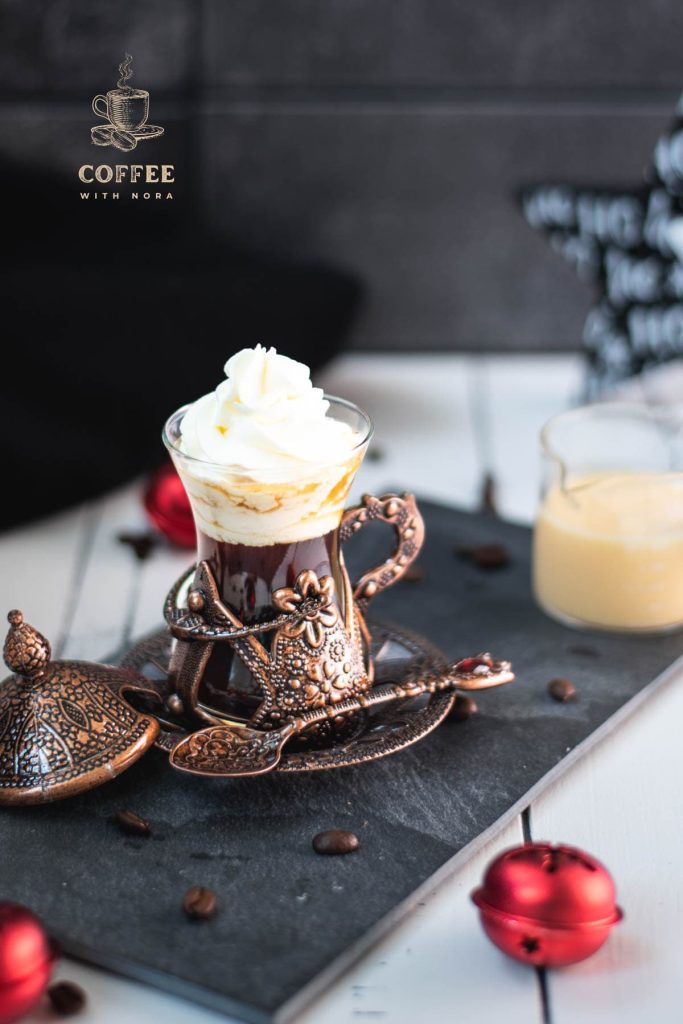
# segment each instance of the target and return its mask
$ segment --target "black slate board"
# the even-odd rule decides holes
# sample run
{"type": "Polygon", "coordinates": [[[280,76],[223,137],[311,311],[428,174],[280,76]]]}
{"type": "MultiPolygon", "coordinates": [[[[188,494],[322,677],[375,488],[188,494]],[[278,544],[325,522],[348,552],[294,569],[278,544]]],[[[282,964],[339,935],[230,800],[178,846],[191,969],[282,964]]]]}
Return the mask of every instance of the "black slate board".
{"type": "MultiPolygon", "coordinates": [[[[67,952],[253,1022],[285,1021],[405,910],[417,888],[454,868],[495,828],[528,802],[528,795],[584,741],[683,653],[683,637],[645,638],[577,634],[549,620],[534,606],[529,587],[529,531],[490,519],[422,503],[427,525],[423,583],[401,583],[377,600],[375,614],[422,631],[454,657],[486,649],[514,661],[518,682],[478,698],[481,714],[465,723],[449,721],[413,748],[375,763],[325,773],[276,775],[250,780],[208,781],[175,775],[156,750],[113,784],[63,804],[2,812],[0,896],[29,904],[44,918],[67,952]],[[348,858],[322,858],[311,852],[311,836],[330,826],[351,828],[361,836],[362,850],[348,858]],[[199,925],[186,921],[178,905],[190,884],[204,884],[218,891],[223,912],[213,921],[199,925]],[[453,547],[501,539],[514,558],[509,568],[485,572],[456,557],[453,547]],[[151,840],[123,837],[110,821],[113,811],[130,807],[154,823],[151,840]],[[581,692],[577,702],[559,705],[547,696],[546,681],[557,674],[571,676],[581,692]]],[[[367,565],[377,560],[377,533],[367,530],[350,544],[349,562],[367,565]]]]}

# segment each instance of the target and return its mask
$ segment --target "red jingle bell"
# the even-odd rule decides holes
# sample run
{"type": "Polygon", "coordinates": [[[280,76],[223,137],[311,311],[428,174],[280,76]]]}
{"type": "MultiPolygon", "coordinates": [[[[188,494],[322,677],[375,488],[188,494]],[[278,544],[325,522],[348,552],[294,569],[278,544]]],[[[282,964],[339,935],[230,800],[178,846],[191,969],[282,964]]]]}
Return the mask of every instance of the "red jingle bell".
{"type": "Polygon", "coordinates": [[[36,916],[24,907],[13,903],[0,903],[0,1024],[8,1024],[21,1018],[37,1005],[48,986],[55,958],[49,940],[41,923],[36,916]]]}
{"type": "Polygon", "coordinates": [[[534,842],[509,849],[494,859],[487,869],[482,886],[471,895],[479,910],[483,927],[490,940],[506,954],[518,960],[538,966],[564,966],[587,958],[599,949],[607,939],[612,927],[624,916],[615,901],[615,886],[607,869],[589,854],[571,846],[534,842]]]}
{"type": "Polygon", "coordinates": [[[173,464],[169,462],[158,470],[149,481],[144,497],[144,504],[148,516],[153,523],[172,543],[185,548],[194,548],[196,540],[195,527],[190,505],[185,490],[173,464]]]}

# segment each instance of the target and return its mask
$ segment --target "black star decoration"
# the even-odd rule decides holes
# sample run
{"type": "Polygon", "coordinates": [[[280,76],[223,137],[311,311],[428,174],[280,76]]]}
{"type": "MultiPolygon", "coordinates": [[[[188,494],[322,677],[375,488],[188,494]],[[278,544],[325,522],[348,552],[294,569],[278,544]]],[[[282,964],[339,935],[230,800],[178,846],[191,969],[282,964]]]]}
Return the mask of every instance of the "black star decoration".
{"type": "Polygon", "coordinates": [[[519,200],[524,217],[531,226],[546,233],[552,247],[573,266],[580,278],[597,288],[598,300],[586,319],[583,339],[590,366],[589,391],[593,394],[643,370],[683,356],[683,100],[681,96],[672,127],[657,141],[652,164],[641,187],[630,190],[545,184],[522,188],[519,200]]]}

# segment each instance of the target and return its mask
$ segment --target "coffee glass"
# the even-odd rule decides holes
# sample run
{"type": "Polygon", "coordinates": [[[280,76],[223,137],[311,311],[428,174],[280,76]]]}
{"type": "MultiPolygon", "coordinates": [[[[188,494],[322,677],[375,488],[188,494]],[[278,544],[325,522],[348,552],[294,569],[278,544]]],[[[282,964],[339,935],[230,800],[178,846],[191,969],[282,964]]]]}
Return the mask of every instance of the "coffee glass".
{"type": "MultiPolygon", "coordinates": [[[[257,471],[206,462],[181,452],[181,425],[188,406],[174,412],[165,425],[163,438],[188,495],[197,530],[197,574],[206,564],[216,596],[233,625],[249,627],[271,621],[316,596],[323,603],[301,626],[290,624],[277,633],[255,633],[248,641],[212,643],[194,679],[179,686],[187,710],[210,722],[223,717],[251,719],[259,707],[264,715],[264,690],[268,690],[271,725],[288,708],[318,706],[358,693],[372,683],[372,668],[360,606],[381,589],[398,580],[418,552],[424,530],[412,496],[365,497],[361,506],[345,511],[343,506],[374,431],[369,417],[352,403],[327,395],[329,416],[348,425],[353,433],[350,448],[336,461],[257,471]],[[392,524],[400,539],[394,556],[364,574],[354,591],[346,573],[340,541],[374,519],[392,524]],[[253,650],[270,659],[271,679],[258,677],[259,659],[253,650]],[[245,656],[237,656],[243,643],[245,656]],[[308,637],[309,647],[301,646],[308,637]]],[[[182,654],[195,660],[197,645],[185,642],[182,654]]],[[[176,675],[185,679],[185,670],[176,657],[176,675]]]]}
{"type": "Polygon", "coordinates": [[[92,103],[92,110],[98,116],[107,120],[116,128],[123,131],[134,132],[143,126],[147,121],[149,114],[149,93],[145,90],[129,88],[117,88],[95,96],[92,103]]]}

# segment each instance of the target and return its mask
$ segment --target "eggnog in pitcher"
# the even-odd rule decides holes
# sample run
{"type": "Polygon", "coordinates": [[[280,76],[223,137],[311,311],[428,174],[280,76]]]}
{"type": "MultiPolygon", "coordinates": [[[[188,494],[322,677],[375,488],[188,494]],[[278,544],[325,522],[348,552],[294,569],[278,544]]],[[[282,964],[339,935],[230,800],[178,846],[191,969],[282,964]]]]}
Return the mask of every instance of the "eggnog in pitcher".
{"type": "Polygon", "coordinates": [[[606,471],[574,476],[551,485],[540,506],[534,537],[534,587],[538,602],[551,615],[571,622],[616,630],[660,631],[683,624],[683,472],[606,471]]]}

